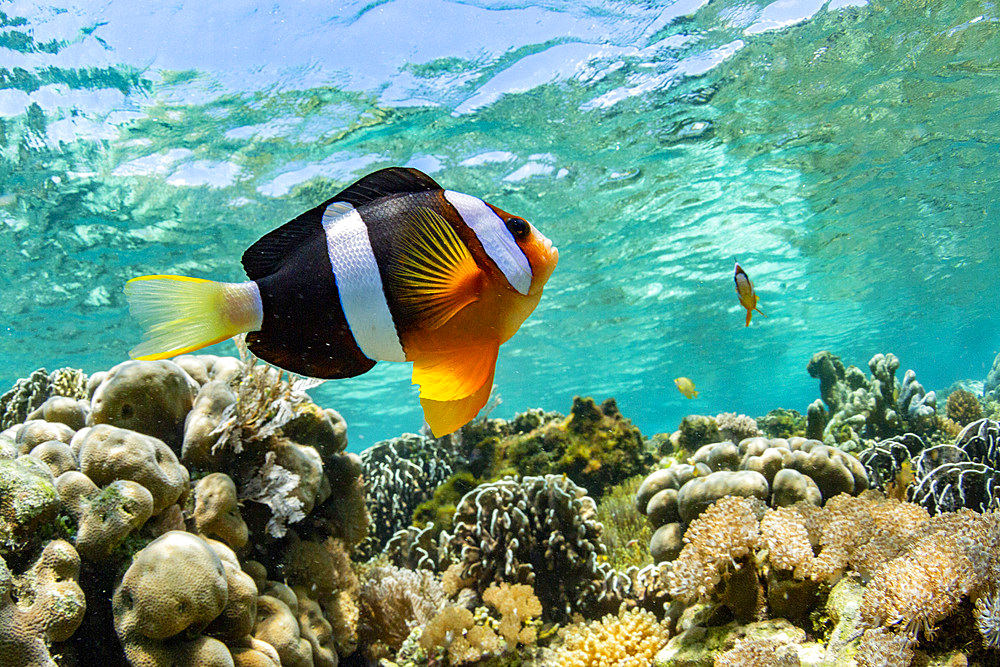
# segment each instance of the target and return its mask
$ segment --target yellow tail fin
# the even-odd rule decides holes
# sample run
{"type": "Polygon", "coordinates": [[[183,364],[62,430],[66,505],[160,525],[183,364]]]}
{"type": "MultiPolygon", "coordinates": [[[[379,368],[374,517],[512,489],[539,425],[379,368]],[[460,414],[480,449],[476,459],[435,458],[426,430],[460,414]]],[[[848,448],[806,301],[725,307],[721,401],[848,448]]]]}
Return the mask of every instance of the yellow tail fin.
{"type": "Polygon", "coordinates": [[[124,290],[132,314],[144,330],[144,341],[128,352],[133,359],[152,360],[163,359],[190,352],[227,339],[238,334],[259,329],[262,317],[260,296],[255,283],[225,283],[183,276],[165,275],[148,275],[131,279],[126,283],[124,290]]]}

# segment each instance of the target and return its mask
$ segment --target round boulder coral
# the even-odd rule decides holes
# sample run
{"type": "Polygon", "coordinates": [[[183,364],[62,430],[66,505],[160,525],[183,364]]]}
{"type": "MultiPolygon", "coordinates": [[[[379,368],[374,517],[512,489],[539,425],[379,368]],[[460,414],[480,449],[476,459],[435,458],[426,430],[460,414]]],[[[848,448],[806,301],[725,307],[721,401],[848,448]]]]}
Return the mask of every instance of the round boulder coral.
{"type": "Polygon", "coordinates": [[[56,665],[48,650],[48,643],[68,640],[82,623],[86,608],[84,593],[78,583],[80,563],[79,556],[69,543],[57,540],[47,544],[39,558],[24,577],[21,585],[16,586],[4,560],[0,557],[0,650],[0,667],[21,667],[25,665],[52,667],[56,665]],[[13,597],[14,592],[31,602],[23,607],[13,597]]]}
{"type": "Polygon", "coordinates": [[[112,600],[115,629],[130,663],[134,665],[189,664],[209,667],[234,665],[229,648],[219,640],[202,635],[202,631],[226,609],[229,595],[226,570],[218,555],[205,540],[184,531],[171,531],[153,541],[137,554],[115,591],[112,600]]]}
{"type": "Polygon", "coordinates": [[[162,440],[136,432],[103,424],[89,430],[80,445],[79,454],[80,469],[100,487],[120,479],[130,480],[140,484],[150,491],[154,499],[154,516],[187,495],[189,480],[187,469],[179,463],[175,454],[162,440]]]}
{"type": "Polygon", "coordinates": [[[212,381],[203,385],[198,393],[193,405],[185,420],[181,457],[186,464],[206,468],[216,467],[221,461],[223,453],[215,448],[220,436],[215,431],[223,420],[224,411],[236,403],[236,395],[227,382],[212,381]]]}
{"type": "Polygon", "coordinates": [[[27,421],[18,431],[15,442],[19,454],[27,454],[38,445],[48,441],[57,441],[69,444],[74,434],[74,430],[62,423],[45,421],[40,419],[27,421]]]}
{"type": "Polygon", "coordinates": [[[248,528],[240,513],[235,482],[225,473],[212,473],[201,479],[195,487],[195,498],[194,521],[197,532],[203,535],[217,537],[233,548],[240,548],[246,545],[248,538],[248,528]]]}
{"type": "Polygon", "coordinates": [[[126,480],[117,480],[101,490],[85,475],[76,471],[67,471],[56,480],[57,489],[65,507],[77,520],[76,547],[82,557],[89,561],[96,562],[110,555],[112,551],[122,543],[129,534],[138,529],[151,517],[153,509],[153,497],[147,489],[138,483],[126,480]]]}
{"type": "Polygon", "coordinates": [[[0,557],[30,549],[37,544],[39,528],[54,519],[59,510],[60,502],[50,471],[43,463],[30,457],[22,457],[18,459],[0,459],[0,557]]]}
{"type": "Polygon", "coordinates": [[[109,424],[153,436],[176,447],[180,446],[183,434],[184,421],[193,404],[199,388],[197,383],[179,366],[169,361],[126,361],[111,368],[94,393],[91,403],[92,407],[91,418],[94,424],[109,424]]]}
{"type": "Polygon", "coordinates": [[[742,471],[722,471],[714,472],[706,476],[693,479],[682,486],[677,495],[678,514],[684,522],[689,523],[717,500],[726,496],[755,497],[765,501],[770,497],[768,481],[760,473],[749,470],[742,471]]]}

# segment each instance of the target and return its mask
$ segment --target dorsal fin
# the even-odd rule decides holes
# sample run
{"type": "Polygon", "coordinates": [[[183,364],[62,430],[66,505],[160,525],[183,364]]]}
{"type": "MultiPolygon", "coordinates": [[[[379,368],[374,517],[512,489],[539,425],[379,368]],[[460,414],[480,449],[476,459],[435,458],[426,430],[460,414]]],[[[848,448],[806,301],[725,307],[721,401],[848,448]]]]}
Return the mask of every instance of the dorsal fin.
{"type": "Polygon", "coordinates": [[[323,232],[321,221],[325,205],[321,205],[304,213],[292,220],[262,236],[243,253],[241,261],[247,276],[252,280],[258,280],[276,272],[290,253],[314,235],[323,232]]]}
{"type": "Polygon", "coordinates": [[[329,201],[304,213],[292,220],[264,235],[244,252],[241,260],[247,275],[251,280],[257,280],[277,272],[285,260],[291,253],[314,235],[324,233],[322,222],[324,215],[341,215],[350,211],[353,207],[346,202],[329,201]]]}
{"type": "Polygon", "coordinates": [[[356,207],[389,195],[403,193],[413,193],[443,189],[432,178],[417,169],[402,167],[390,167],[368,174],[336,195],[332,200],[347,202],[356,207]]]}

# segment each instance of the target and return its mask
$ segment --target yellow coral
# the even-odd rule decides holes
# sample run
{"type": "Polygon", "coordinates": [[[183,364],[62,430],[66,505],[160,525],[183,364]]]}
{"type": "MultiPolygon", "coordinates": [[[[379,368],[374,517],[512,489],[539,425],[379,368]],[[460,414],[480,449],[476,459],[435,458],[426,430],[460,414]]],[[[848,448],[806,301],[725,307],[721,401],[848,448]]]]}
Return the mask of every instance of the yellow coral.
{"type": "Polygon", "coordinates": [[[537,630],[533,627],[521,627],[541,615],[542,606],[531,585],[501,583],[499,586],[493,584],[483,593],[483,601],[495,607],[501,614],[499,630],[506,642],[508,649],[514,649],[518,643],[527,646],[534,644],[537,630]]]}
{"type": "Polygon", "coordinates": [[[559,631],[564,643],[556,652],[554,663],[564,667],[648,667],[656,654],[669,640],[669,629],[649,611],[638,609],[626,610],[623,606],[616,615],[607,615],[598,621],[568,626],[559,631]]]}
{"type": "Polygon", "coordinates": [[[419,640],[420,645],[425,651],[445,650],[450,665],[459,665],[469,663],[500,652],[502,648],[500,637],[486,624],[478,624],[472,612],[463,607],[451,606],[445,608],[425,626],[419,640]]]}
{"type": "Polygon", "coordinates": [[[948,418],[963,426],[982,418],[983,414],[982,406],[975,394],[963,389],[957,389],[948,396],[946,403],[946,414],[948,418]]]}

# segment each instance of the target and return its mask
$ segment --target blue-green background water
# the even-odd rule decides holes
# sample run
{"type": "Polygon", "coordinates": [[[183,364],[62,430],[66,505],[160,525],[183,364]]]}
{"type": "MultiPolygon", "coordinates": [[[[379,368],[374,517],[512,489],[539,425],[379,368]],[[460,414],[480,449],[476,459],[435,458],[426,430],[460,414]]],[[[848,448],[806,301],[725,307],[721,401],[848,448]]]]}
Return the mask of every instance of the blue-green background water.
{"type": "MultiPolygon", "coordinates": [[[[421,168],[448,188],[469,192],[530,219],[560,247],[561,261],[535,314],[502,350],[497,372],[501,417],[535,406],[567,412],[573,395],[615,396],[624,412],[647,434],[672,429],[687,412],[761,414],[779,405],[804,411],[819,390],[804,368],[811,354],[825,348],[862,367],[875,352],[894,352],[928,389],[984,377],[1000,345],[1000,175],[1000,12],[994,2],[833,0],[612,2],[390,0],[385,2],[147,3],[111,2],[0,2],[0,391],[37,367],[75,366],[92,373],[121,361],[140,335],[127,313],[120,285],[142,273],[178,273],[229,280],[243,279],[238,257],[259,236],[371,170],[400,163],[421,168]],[[764,313],[747,329],[731,283],[734,255],[755,280],[764,313]],[[673,386],[676,375],[692,377],[702,395],[689,402],[673,386]]],[[[339,409],[348,420],[353,451],[422,424],[408,365],[382,364],[364,377],[327,383],[310,392],[318,403],[339,409]]]]}

